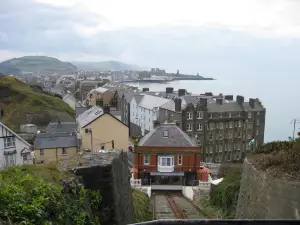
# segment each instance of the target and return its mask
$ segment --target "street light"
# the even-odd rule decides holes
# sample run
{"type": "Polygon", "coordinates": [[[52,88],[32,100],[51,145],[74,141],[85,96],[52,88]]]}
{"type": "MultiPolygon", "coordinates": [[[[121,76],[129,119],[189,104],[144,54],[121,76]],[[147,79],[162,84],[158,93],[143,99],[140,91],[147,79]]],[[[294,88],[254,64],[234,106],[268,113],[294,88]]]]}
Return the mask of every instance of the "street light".
{"type": "Polygon", "coordinates": [[[292,139],[294,142],[295,138],[295,134],[296,124],[300,123],[300,122],[298,119],[294,119],[289,122],[293,124],[293,132],[292,139]]]}

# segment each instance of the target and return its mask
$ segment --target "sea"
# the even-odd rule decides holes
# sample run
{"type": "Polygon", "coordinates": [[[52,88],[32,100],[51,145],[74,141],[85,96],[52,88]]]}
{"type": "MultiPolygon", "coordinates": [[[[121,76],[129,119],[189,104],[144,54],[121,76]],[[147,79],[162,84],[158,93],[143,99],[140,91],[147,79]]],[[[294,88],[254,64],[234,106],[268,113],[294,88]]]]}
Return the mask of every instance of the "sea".
{"type": "MultiPolygon", "coordinates": [[[[300,76],[295,75],[291,77],[276,77],[271,79],[266,76],[254,76],[244,77],[240,76],[226,77],[220,77],[215,80],[182,81],[174,81],[167,83],[160,84],[158,83],[131,83],[128,85],[136,86],[140,88],[147,87],[152,91],[163,91],[167,87],[173,87],[175,91],[182,88],[194,94],[198,94],[206,92],[211,92],[215,94],[224,94],[241,95],[245,97],[245,101],[250,98],[259,98],[266,109],[265,140],[265,142],[280,140],[289,140],[289,137],[293,137],[293,128],[292,119],[300,119],[300,76]]],[[[295,138],[300,130],[300,123],[296,123],[295,138]]]]}

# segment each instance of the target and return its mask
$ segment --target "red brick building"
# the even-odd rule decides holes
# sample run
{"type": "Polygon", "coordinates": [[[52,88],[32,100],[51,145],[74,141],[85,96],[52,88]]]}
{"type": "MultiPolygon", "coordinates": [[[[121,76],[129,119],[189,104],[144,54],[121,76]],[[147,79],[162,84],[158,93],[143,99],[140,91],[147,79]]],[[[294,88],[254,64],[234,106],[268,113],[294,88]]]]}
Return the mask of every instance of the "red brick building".
{"type": "Polygon", "coordinates": [[[196,180],[200,180],[203,176],[203,167],[200,168],[200,147],[195,144],[197,143],[177,126],[174,124],[157,124],[157,127],[142,138],[139,143],[135,148],[134,153],[134,167],[132,171],[135,178],[143,179],[144,183],[153,184],[178,184],[182,185],[189,184],[196,180]]]}

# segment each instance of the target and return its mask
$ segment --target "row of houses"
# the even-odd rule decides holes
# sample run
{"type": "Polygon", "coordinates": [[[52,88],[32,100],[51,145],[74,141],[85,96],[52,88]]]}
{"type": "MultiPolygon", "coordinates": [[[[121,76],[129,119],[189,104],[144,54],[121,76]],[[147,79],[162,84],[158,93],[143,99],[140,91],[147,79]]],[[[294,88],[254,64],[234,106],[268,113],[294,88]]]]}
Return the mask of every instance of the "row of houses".
{"type": "Polygon", "coordinates": [[[175,123],[186,133],[192,138],[196,140],[197,145],[201,147],[201,157],[203,161],[210,162],[238,161],[243,159],[245,152],[249,147],[249,142],[253,143],[250,148],[253,148],[264,143],[265,122],[266,110],[258,98],[250,98],[247,102],[244,97],[239,95],[235,97],[232,95],[215,94],[208,92],[196,95],[188,92],[184,89],[180,89],[176,91],[171,87],[167,87],[165,91],[157,92],[150,91],[149,88],[145,88],[141,91],[133,89],[124,88],[110,85],[103,87],[94,88],[85,94],[84,104],[89,106],[110,107],[118,112],[121,120],[125,124],[129,126],[129,135],[135,137],[137,136],[142,137],[153,130],[155,122],[165,123],[166,121],[175,123]]]}
{"type": "Polygon", "coordinates": [[[21,136],[14,132],[2,123],[0,123],[0,169],[15,165],[30,164],[34,163],[39,164],[46,164],[56,162],[62,160],[68,160],[79,152],[90,151],[96,151],[115,148],[127,151],[129,143],[129,127],[119,119],[111,114],[108,108],[102,108],[95,106],[81,113],[74,122],[65,122],[59,121],[50,123],[43,132],[38,132],[36,135],[33,146],[24,140],[21,136]]]}

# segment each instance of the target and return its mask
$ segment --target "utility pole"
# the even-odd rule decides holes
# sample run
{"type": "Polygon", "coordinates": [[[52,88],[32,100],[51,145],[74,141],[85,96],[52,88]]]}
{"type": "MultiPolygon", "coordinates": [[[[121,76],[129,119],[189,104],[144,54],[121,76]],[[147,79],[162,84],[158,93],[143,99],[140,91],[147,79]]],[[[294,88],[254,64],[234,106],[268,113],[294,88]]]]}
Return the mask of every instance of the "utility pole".
{"type": "Polygon", "coordinates": [[[295,140],[295,136],[296,124],[298,124],[300,122],[298,119],[294,119],[289,122],[293,124],[293,131],[292,140],[294,141],[295,140]]]}

